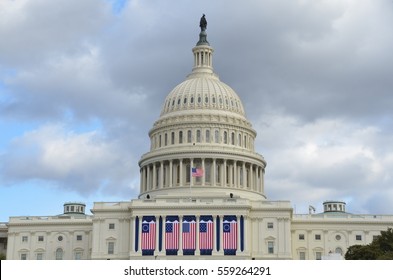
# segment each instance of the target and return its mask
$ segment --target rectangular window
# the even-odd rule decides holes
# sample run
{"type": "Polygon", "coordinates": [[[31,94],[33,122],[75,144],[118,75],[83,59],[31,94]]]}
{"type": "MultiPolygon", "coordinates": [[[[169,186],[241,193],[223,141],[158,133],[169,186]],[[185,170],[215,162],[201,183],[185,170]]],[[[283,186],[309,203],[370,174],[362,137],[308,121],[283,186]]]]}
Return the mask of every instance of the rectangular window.
{"type": "Polygon", "coordinates": [[[299,259],[301,260],[305,260],[306,259],[305,256],[306,255],[305,252],[299,252],[299,259]]]}
{"type": "Polygon", "coordinates": [[[114,242],[108,242],[108,254],[114,254],[114,244],[115,246],[114,242]]]}
{"type": "Polygon", "coordinates": [[[77,235],[76,238],[77,241],[82,241],[82,235],[77,235]]]}
{"type": "Polygon", "coordinates": [[[322,253],[320,252],[316,252],[316,260],[321,260],[322,258],[322,253]]]}
{"type": "Polygon", "coordinates": [[[361,241],[362,240],[362,236],[360,235],[356,235],[356,239],[357,241],[361,241]]]}
{"type": "Polygon", "coordinates": [[[198,130],[196,132],[196,138],[197,138],[196,140],[199,144],[201,141],[201,132],[202,131],[198,130]]]}
{"type": "Polygon", "coordinates": [[[274,242],[272,241],[268,241],[268,253],[270,254],[274,254],[274,242]]]}
{"type": "Polygon", "coordinates": [[[113,223],[109,223],[109,229],[115,229],[115,224],[113,223]]]}
{"type": "Polygon", "coordinates": [[[22,236],[22,242],[27,242],[28,240],[28,236],[22,236]]]}
{"type": "Polygon", "coordinates": [[[315,236],[315,240],[321,240],[321,235],[320,234],[316,234],[315,236]]]}
{"type": "Polygon", "coordinates": [[[269,229],[273,229],[274,227],[273,223],[272,222],[268,222],[267,225],[268,230],[269,229]]]}
{"type": "Polygon", "coordinates": [[[27,260],[27,254],[26,253],[22,253],[21,256],[21,258],[19,259],[23,260],[27,260]]]}
{"type": "Polygon", "coordinates": [[[44,236],[38,236],[38,240],[39,242],[43,242],[44,240],[44,236]]]}
{"type": "Polygon", "coordinates": [[[75,260],[81,260],[82,258],[82,252],[78,251],[79,252],[75,252],[75,260]]]}
{"type": "Polygon", "coordinates": [[[215,143],[219,143],[219,131],[217,130],[215,130],[215,143]]]}
{"type": "Polygon", "coordinates": [[[206,143],[210,143],[210,130],[206,130],[205,136],[206,140],[205,141],[206,143]]]}
{"type": "Polygon", "coordinates": [[[43,253],[37,253],[36,259],[39,260],[43,260],[43,253]]]}
{"type": "Polygon", "coordinates": [[[305,238],[304,234],[299,234],[299,240],[305,240],[305,238]]]}

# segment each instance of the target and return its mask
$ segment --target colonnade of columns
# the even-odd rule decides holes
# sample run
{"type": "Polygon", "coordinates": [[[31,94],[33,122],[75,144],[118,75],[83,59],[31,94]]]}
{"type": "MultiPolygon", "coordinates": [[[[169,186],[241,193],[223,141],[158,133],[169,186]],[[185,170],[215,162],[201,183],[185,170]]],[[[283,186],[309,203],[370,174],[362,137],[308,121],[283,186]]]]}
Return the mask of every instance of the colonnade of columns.
{"type": "Polygon", "coordinates": [[[140,187],[141,193],[159,189],[177,187],[200,186],[225,187],[242,189],[264,193],[264,166],[243,161],[221,159],[211,158],[207,159],[203,158],[190,159],[181,159],[165,160],[142,166],[140,170],[140,187]],[[191,167],[203,168],[203,176],[199,177],[191,177],[191,167]]]}
{"type": "Polygon", "coordinates": [[[198,67],[205,66],[212,67],[212,49],[210,48],[202,48],[204,49],[199,48],[198,49],[194,49],[194,67],[198,67]]]}

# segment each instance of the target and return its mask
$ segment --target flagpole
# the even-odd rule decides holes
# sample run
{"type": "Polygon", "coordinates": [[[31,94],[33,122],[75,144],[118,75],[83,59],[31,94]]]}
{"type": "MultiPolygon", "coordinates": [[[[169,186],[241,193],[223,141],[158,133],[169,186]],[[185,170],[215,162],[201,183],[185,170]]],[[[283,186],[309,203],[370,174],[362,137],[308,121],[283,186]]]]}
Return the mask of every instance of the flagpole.
{"type": "Polygon", "coordinates": [[[190,201],[191,199],[192,190],[191,192],[192,177],[193,179],[192,174],[192,164],[190,164],[190,201]]]}

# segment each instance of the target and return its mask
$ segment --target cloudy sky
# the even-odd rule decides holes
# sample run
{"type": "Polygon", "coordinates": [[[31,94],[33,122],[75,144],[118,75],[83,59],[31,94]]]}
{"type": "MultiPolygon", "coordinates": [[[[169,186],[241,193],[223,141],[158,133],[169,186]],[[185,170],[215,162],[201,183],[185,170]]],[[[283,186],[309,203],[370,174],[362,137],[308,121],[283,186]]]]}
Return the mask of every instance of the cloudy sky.
{"type": "Polygon", "coordinates": [[[82,201],[91,209],[94,201],[110,201],[129,200],[137,196],[139,188],[138,160],[149,148],[148,130],[159,116],[162,104],[167,94],[189,74],[193,65],[192,48],[198,40],[200,16],[205,12],[208,23],[208,40],[214,48],[214,67],[221,80],[231,86],[242,99],[247,115],[257,132],[256,149],[267,161],[265,189],[268,198],[274,200],[289,200],[297,213],[307,213],[310,204],[320,212],[323,201],[332,199],[346,201],[349,213],[393,214],[393,0],[330,0],[210,1],[162,0],[158,1],[116,0],[0,0],[0,221],[8,221],[8,216],[31,215],[54,215],[62,213],[63,202],[82,201]]]}

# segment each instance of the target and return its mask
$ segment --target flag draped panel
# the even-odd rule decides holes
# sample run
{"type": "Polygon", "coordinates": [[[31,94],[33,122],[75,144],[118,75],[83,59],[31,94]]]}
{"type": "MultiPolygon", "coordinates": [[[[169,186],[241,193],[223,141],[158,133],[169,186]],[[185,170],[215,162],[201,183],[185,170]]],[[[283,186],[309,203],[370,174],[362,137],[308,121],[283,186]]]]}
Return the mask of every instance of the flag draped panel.
{"type": "Polygon", "coordinates": [[[194,216],[185,216],[183,217],[182,228],[182,243],[183,255],[193,255],[195,254],[196,242],[196,217],[194,216]]]}
{"type": "Polygon", "coordinates": [[[212,254],[213,246],[213,225],[214,225],[212,216],[207,215],[205,216],[200,216],[199,229],[199,244],[200,254],[203,255],[210,255],[212,254]]]}
{"type": "Polygon", "coordinates": [[[177,216],[168,216],[166,217],[165,230],[165,244],[166,254],[169,255],[177,255],[177,254],[179,247],[179,217],[177,216]]]}
{"type": "Polygon", "coordinates": [[[136,216],[135,221],[135,251],[136,253],[139,249],[138,244],[139,246],[139,218],[140,217],[136,216]]]}
{"type": "Polygon", "coordinates": [[[156,244],[156,220],[155,216],[143,216],[142,221],[142,229],[141,233],[142,237],[142,242],[141,247],[142,251],[142,255],[154,255],[154,252],[156,244]]]}
{"type": "Polygon", "coordinates": [[[236,216],[232,215],[228,215],[223,217],[223,243],[224,255],[236,255],[237,245],[237,237],[238,233],[237,226],[237,220],[236,216]]]}

